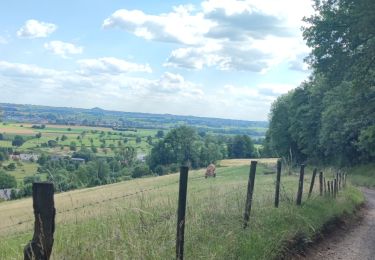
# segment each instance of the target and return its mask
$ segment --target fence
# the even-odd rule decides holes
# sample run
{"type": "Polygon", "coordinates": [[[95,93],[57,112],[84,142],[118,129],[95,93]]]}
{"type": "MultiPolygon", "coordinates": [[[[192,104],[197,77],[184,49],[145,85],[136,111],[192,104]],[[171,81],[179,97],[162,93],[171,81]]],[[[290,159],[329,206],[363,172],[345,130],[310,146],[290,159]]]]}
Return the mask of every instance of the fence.
{"type": "MultiPolygon", "coordinates": [[[[33,183],[33,190],[34,219],[28,219],[22,222],[6,227],[7,228],[35,220],[33,238],[24,250],[25,259],[49,259],[52,250],[55,221],[55,213],[53,197],[53,185],[50,183],[33,183]]],[[[133,196],[137,194],[159,189],[168,185],[174,185],[179,183],[179,193],[177,215],[176,250],[176,259],[184,259],[184,231],[186,219],[185,213],[186,211],[188,174],[188,167],[181,167],[179,181],[165,184],[154,188],[142,190],[103,200],[58,212],[57,214],[86,207],[112,200],[133,196]]],[[[319,196],[323,196],[336,198],[339,191],[346,187],[346,174],[342,172],[338,172],[330,178],[320,170],[318,183],[319,187],[319,196]]],[[[249,229],[251,233],[251,211],[254,193],[254,187],[256,176],[257,161],[251,161],[249,176],[247,186],[247,193],[243,195],[246,200],[243,218],[243,229],[249,229]]],[[[277,163],[277,172],[275,184],[274,203],[274,207],[278,208],[280,204],[280,187],[282,187],[281,162],[280,159],[277,163]]],[[[298,189],[296,196],[296,204],[299,208],[303,203],[303,189],[304,183],[305,165],[301,165],[299,174],[298,189]]],[[[308,192],[308,198],[311,197],[316,181],[318,170],[314,168],[308,192]]],[[[168,220],[176,216],[174,215],[169,215],[168,220]]],[[[198,179],[203,177],[190,178],[192,179],[198,179]]]]}

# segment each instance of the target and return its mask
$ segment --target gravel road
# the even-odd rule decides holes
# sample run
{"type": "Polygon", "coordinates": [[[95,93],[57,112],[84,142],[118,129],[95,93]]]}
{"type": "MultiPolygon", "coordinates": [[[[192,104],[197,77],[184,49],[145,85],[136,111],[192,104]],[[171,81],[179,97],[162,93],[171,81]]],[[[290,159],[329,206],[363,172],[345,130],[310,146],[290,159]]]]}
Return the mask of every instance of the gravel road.
{"type": "Polygon", "coordinates": [[[364,193],[367,201],[363,217],[360,221],[352,226],[339,230],[334,234],[325,239],[308,251],[304,259],[319,260],[343,259],[348,260],[375,260],[375,190],[363,188],[364,193]]]}

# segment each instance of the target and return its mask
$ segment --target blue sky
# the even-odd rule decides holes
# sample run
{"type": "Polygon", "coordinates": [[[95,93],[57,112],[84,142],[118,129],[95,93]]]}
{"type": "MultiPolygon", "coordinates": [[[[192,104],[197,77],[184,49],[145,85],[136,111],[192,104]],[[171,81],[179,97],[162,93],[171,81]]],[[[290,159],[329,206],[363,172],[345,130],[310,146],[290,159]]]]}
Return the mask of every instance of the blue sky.
{"type": "Polygon", "coordinates": [[[258,0],[153,1],[0,1],[0,102],[91,108],[96,107],[114,110],[204,116],[251,120],[266,120],[271,103],[280,95],[296,87],[309,76],[309,70],[302,60],[309,52],[301,36],[302,17],[312,15],[311,0],[258,0]]]}

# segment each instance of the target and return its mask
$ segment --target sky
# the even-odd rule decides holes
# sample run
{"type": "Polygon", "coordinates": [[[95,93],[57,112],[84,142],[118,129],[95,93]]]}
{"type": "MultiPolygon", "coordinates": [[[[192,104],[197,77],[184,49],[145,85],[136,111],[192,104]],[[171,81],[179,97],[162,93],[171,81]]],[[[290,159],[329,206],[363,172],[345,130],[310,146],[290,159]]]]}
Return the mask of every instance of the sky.
{"type": "Polygon", "coordinates": [[[250,120],[267,120],[271,104],[279,96],[300,85],[310,74],[308,67],[303,61],[310,51],[303,40],[301,29],[303,25],[302,18],[313,13],[311,0],[225,0],[183,1],[67,0],[63,1],[27,0],[0,1],[0,102],[86,108],[98,107],[109,110],[198,116],[250,120]]]}

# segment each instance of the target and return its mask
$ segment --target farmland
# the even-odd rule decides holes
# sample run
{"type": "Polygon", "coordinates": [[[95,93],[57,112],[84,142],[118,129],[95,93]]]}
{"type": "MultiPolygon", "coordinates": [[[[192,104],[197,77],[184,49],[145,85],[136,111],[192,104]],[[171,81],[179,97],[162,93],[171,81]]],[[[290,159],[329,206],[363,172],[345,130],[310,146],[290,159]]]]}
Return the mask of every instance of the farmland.
{"type": "MultiPolygon", "coordinates": [[[[159,140],[155,136],[158,130],[152,129],[150,130],[144,129],[129,131],[115,131],[111,129],[99,127],[72,126],[54,125],[47,125],[42,129],[33,128],[34,125],[25,123],[21,124],[9,123],[2,123],[0,126],[0,131],[3,140],[0,141],[0,147],[7,148],[12,148],[15,152],[39,156],[43,153],[53,156],[63,157],[72,155],[76,150],[80,150],[86,147],[95,151],[96,155],[100,157],[109,157],[114,156],[114,151],[120,147],[129,146],[134,147],[139,158],[144,157],[149,151],[153,142],[159,140]],[[12,146],[12,139],[16,136],[20,136],[26,141],[20,146],[16,147],[12,146]],[[51,140],[56,141],[56,145],[52,146],[48,145],[51,140]],[[36,137],[39,133],[40,137],[36,137]]],[[[8,160],[1,164],[6,167],[13,162],[16,166],[15,170],[8,172],[15,177],[20,184],[25,177],[36,175],[38,166],[35,160],[13,160],[11,156],[8,160]]],[[[46,180],[46,174],[39,174],[42,180],[46,180]]]]}
{"type": "MultiPolygon", "coordinates": [[[[299,236],[308,240],[329,220],[345,212],[351,212],[363,199],[361,193],[349,185],[346,189],[340,192],[336,200],[318,195],[318,189],[314,190],[313,196],[307,200],[307,184],[305,187],[302,207],[296,207],[294,202],[298,180],[298,175],[282,176],[282,186],[280,208],[273,208],[273,199],[275,174],[262,174],[274,168],[274,160],[268,160],[263,163],[259,163],[255,183],[253,208],[250,220],[250,229],[242,230],[242,220],[250,160],[245,160],[223,161],[217,171],[217,178],[204,179],[202,170],[196,170],[189,173],[185,244],[186,259],[274,259],[285,250],[285,243],[299,236]]],[[[54,259],[168,259],[174,256],[177,197],[178,189],[178,173],[164,176],[138,179],[114,184],[62,193],[55,195],[55,204],[57,212],[57,222],[53,255],[54,259]]],[[[33,222],[31,198],[0,203],[1,230],[0,259],[22,258],[22,247],[31,239],[33,222]]],[[[309,174],[305,177],[307,183],[312,178],[309,174]]]]}

